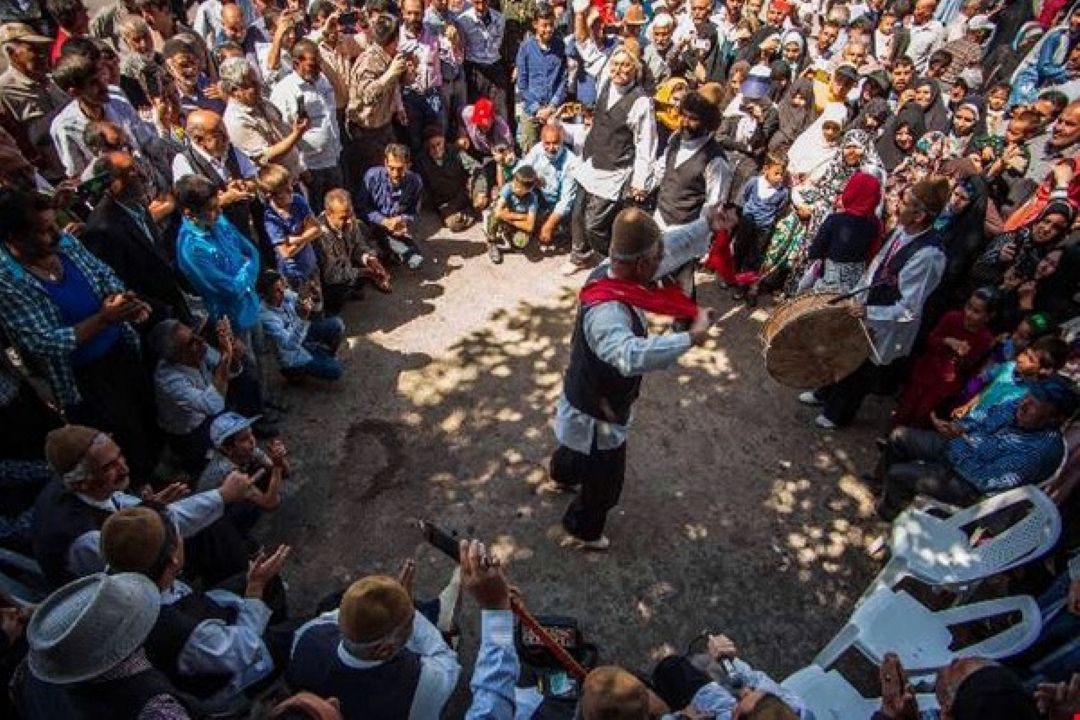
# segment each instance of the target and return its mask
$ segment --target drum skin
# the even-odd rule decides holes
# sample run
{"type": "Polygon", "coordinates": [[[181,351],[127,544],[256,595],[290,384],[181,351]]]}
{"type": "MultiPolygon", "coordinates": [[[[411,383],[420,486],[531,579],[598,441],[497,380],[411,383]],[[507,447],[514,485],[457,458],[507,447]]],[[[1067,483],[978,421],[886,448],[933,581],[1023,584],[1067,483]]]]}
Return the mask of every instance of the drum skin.
{"type": "Polygon", "coordinates": [[[870,355],[869,340],[860,320],[848,314],[848,303],[829,304],[830,300],[838,297],[838,293],[811,293],[794,298],[780,305],[770,316],[763,327],[762,336],[766,369],[777,382],[790,387],[803,389],[820,387],[837,381],[857,369],[870,355]]]}

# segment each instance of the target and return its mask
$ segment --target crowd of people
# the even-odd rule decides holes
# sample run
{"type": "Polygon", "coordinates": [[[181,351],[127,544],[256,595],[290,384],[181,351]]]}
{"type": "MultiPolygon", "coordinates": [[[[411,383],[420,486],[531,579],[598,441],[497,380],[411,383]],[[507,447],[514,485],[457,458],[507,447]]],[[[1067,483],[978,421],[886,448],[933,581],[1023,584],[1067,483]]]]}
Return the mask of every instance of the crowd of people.
{"type": "MultiPolygon", "coordinates": [[[[643,374],[666,367],[707,338],[713,315],[692,300],[700,267],[747,306],[823,292],[843,297],[868,332],[870,357],[851,374],[798,396],[825,431],[853,424],[868,394],[898,396],[878,467],[864,479],[878,494],[877,515],[890,522],[919,494],[962,507],[1018,486],[1040,486],[1057,502],[1065,530],[1047,561],[1003,580],[1003,591],[1038,596],[1044,630],[1034,649],[1003,663],[968,657],[940,670],[936,690],[944,718],[1073,718],[1080,701],[1080,427],[1070,424],[1079,407],[1080,249],[1080,8],[1066,0],[551,0],[365,0],[114,0],[92,15],[82,0],[16,0],[0,9],[0,267],[0,546],[35,563],[48,595],[37,604],[2,595],[4,717],[181,719],[190,717],[439,718],[458,685],[462,666],[454,646],[462,588],[483,611],[466,718],[813,718],[805,701],[742,661],[729,637],[711,634],[703,663],[679,655],[662,660],[647,679],[614,666],[593,667],[583,681],[526,683],[504,567],[475,540],[460,543],[460,566],[437,599],[414,598],[415,564],[406,561],[399,576],[370,575],[328,594],[315,617],[290,614],[282,576],[291,548],[260,549],[256,525],[281,505],[292,462],[277,429],[289,410],[281,384],[332,383],[342,378],[343,308],[426,266],[421,211],[455,234],[477,226],[494,264],[508,252],[566,253],[565,275],[586,274],[555,431],[550,490],[576,494],[562,519],[569,548],[608,551],[605,520],[622,492],[628,430],[643,374]],[[671,332],[649,338],[645,312],[673,316],[671,332]]],[[[898,659],[889,654],[880,665],[881,719],[920,715],[898,659]]]]}

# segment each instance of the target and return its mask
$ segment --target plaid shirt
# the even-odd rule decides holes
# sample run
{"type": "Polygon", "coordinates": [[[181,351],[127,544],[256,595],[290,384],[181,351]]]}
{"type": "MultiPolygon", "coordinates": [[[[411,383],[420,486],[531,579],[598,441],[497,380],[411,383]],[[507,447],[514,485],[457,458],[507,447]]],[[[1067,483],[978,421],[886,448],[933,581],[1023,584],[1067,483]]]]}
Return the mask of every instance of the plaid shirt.
{"type": "MultiPolygon", "coordinates": [[[[70,357],[77,347],[75,328],[64,323],[60,311],[39,280],[18,263],[5,247],[0,246],[0,323],[30,370],[44,378],[57,401],[65,408],[77,404],[80,398],[70,357]]],[[[63,234],[57,250],[69,259],[84,275],[99,299],[124,290],[124,286],[112,270],[70,235],[63,234]]],[[[121,336],[132,349],[138,351],[138,338],[131,326],[125,323],[121,325],[121,336]]]]}

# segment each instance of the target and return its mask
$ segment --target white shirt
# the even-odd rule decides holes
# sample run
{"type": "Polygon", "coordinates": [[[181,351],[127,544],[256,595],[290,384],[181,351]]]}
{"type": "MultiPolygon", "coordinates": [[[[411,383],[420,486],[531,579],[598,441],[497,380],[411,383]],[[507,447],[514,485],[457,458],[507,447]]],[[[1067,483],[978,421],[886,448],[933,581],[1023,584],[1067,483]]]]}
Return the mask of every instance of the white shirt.
{"type": "MultiPolygon", "coordinates": [[[[652,109],[652,99],[643,94],[632,104],[627,117],[627,124],[633,131],[635,150],[633,162],[630,167],[611,170],[601,170],[594,167],[591,159],[587,159],[576,169],[575,178],[588,192],[613,202],[619,200],[627,180],[632,188],[647,189],[656,151],[657,137],[655,116],[652,109]]],[[[606,112],[623,97],[627,89],[610,82],[606,112]]]]}
{"type": "MultiPolygon", "coordinates": [[[[94,156],[85,143],[84,132],[91,121],[83,112],[77,101],[73,99],[54,117],[50,126],[50,135],[68,177],[77,178],[93,162],[94,156]]],[[[109,97],[104,106],[104,119],[117,125],[125,131],[132,145],[147,153],[157,135],[152,125],[144,121],[126,99],[117,96],[110,92],[109,97]]]]}
{"type": "Polygon", "coordinates": [[[305,81],[297,72],[292,72],[281,80],[273,89],[270,99],[281,113],[284,121],[290,126],[296,118],[299,97],[303,96],[305,108],[311,124],[297,144],[304,166],[311,170],[321,170],[334,167],[339,164],[341,149],[340,133],[337,123],[335,94],[329,81],[322,72],[314,82],[305,81]]]}
{"type": "MultiPolygon", "coordinates": [[[[707,217],[728,194],[732,179],[732,174],[729,164],[721,153],[710,161],[705,169],[706,183],[706,198],[701,208],[700,217],[707,217]]],[[[693,139],[683,138],[674,159],[674,168],[678,168],[704,146],[711,136],[707,134],[702,137],[693,139]]],[[[670,141],[662,157],[658,159],[654,166],[652,185],[655,189],[661,185],[665,174],[669,155],[673,151],[670,141]]],[[[654,219],[662,230],[668,228],[658,209],[654,214],[654,219]]]]}
{"type": "MultiPolygon", "coordinates": [[[[228,181],[229,175],[224,160],[213,157],[196,144],[192,142],[191,146],[196,153],[206,160],[217,173],[221,181],[228,181]]],[[[172,169],[174,182],[188,175],[197,174],[189,162],[186,156],[178,153],[173,160],[172,169]]],[[[257,168],[251,160],[243,153],[230,144],[229,148],[236,152],[240,174],[245,179],[253,178],[257,172],[257,168]]]]}
{"type": "Polygon", "coordinates": [[[910,40],[905,53],[915,64],[917,73],[923,73],[928,65],[930,55],[943,46],[945,37],[945,28],[938,20],[931,20],[922,25],[909,25],[910,40]]]}

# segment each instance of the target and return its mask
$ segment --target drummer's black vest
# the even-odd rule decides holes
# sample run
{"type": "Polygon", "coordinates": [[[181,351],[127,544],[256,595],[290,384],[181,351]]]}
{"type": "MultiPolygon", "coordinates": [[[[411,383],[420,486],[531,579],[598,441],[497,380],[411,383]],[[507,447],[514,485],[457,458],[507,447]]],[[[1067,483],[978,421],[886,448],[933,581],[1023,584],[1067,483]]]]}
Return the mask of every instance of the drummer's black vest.
{"type": "Polygon", "coordinates": [[[609,170],[624,169],[632,164],[635,152],[633,128],[627,125],[629,113],[635,101],[645,95],[640,87],[636,85],[628,91],[608,110],[607,105],[610,88],[609,83],[604,86],[597,100],[597,110],[583,147],[583,157],[592,161],[593,167],[599,170],[609,170]]]}
{"type": "MultiPolygon", "coordinates": [[[[578,309],[572,342],[570,363],[564,380],[564,391],[570,404],[577,409],[596,419],[621,425],[627,424],[630,416],[630,408],[640,393],[641,376],[623,376],[617,368],[600,359],[589,346],[584,334],[584,322],[586,314],[595,306],[582,306],[578,309]]],[[[623,303],[630,315],[632,331],[637,337],[646,337],[647,330],[638,313],[630,306],[623,303]]],[[[607,265],[601,265],[590,274],[587,283],[606,277],[607,265]]]]}
{"type": "MultiPolygon", "coordinates": [[[[886,306],[895,304],[901,297],[899,286],[899,275],[905,264],[918,252],[925,247],[941,247],[941,239],[935,230],[931,229],[911,241],[885,261],[877,268],[871,281],[873,287],[868,291],[866,305],[886,306]]],[[[881,252],[886,252],[888,248],[887,243],[881,252]]]]}
{"type": "Polygon", "coordinates": [[[705,172],[710,162],[722,152],[720,146],[711,138],[689,158],[679,166],[675,167],[675,160],[682,141],[682,133],[676,133],[671,139],[668,147],[664,177],[657,200],[657,208],[664,222],[669,225],[682,225],[697,219],[706,198],[707,184],[705,172]]]}

